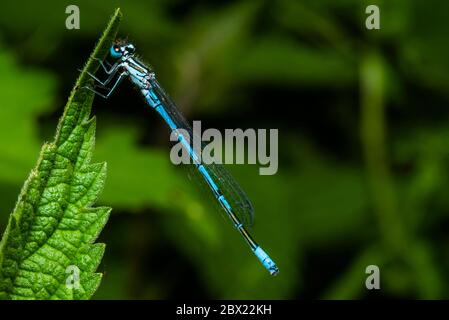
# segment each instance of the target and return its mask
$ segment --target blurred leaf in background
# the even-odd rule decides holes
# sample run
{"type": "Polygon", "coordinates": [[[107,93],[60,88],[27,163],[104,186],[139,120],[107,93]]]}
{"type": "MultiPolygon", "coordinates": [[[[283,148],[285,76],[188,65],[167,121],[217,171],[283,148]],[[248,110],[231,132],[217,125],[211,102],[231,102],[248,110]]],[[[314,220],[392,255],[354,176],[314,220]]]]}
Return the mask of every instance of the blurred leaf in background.
{"type": "Polygon", "coordinates": [[[41,113],[50,111],[55,108],[51,106],[56,90],[56,79],[51,73],[37,68],[29,69],[20,66],[11,52],[3,48],[0,52],[0,77],[2,100],[2,106],[0,110],[0,133],[3,138],[0,150],[0,187],[2,195],[9,195],[5,200],[0,202],[2,226],[5,226],[6,220],[15,203],[14,199],[19,192],[21,183],[20,181],[24,181],[34,164],[42,142],[39,137],[39,130],[37,122],[37,118],[41,113]]]}

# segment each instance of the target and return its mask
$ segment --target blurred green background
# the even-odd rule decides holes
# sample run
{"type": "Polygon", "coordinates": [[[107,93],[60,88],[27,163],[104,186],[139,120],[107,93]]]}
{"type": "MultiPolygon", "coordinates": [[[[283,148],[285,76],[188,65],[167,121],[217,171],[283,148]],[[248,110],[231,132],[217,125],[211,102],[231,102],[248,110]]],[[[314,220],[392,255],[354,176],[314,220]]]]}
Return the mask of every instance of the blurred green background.
{"type": "Polygon", "coordinates": [[[273,176],[260,176],[256,165],[228,166],[252,200],[256,210],[256,222],[252,232],[277,262],[281,271],[275,279],[269,276],[233,229],[215,210],[211,199],[190,181],[187,172],[169,163],[169,132],[155,113],[148,109],[130,83],[124,83],[110,101],[94,100],[93,112],[98,119],[95,161],[108,161],[108,180],[98,204],[115,208],[99,240],[108,244],[99,270],[105,274],[95,299],[229,298],[233,299],[356,298],[448,298],[449,238],[449,108],[449,1],[390,0],[386,1],[332,0],[298,1],[208,1],[202,0],[86,1],[3,1],[0,5],[0,230],[4,230],[22,184],[35,163],[42,143],[52,139],[59,116],[80,69],[89,55],[114,8],[120,6],[124,14],[120,34],[134,42],[140,55],[155,68],[159,79],[189,119],[203,120],[203,128],[279,128],[279,172],[273,176]],[[381,267],[381,290],[369,291],[365,289],[365,267],[373,263],[381,267]],[[381,30],[365,30],[365,7],[371,3],[381,6],[381,30]],[[81,13],[81,30],[65,29],[65,7],[77,3],[81,13]]]}

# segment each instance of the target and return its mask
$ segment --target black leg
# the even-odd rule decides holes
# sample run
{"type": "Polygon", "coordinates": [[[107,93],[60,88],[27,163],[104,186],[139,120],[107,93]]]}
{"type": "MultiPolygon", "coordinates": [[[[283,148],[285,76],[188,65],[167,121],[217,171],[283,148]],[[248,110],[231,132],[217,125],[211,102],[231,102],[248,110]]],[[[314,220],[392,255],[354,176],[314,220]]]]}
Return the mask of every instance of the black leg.
{"type": "Polygon", "coordinates": [[[101,93],[88,86],[83,86],[82,88],[90,91],[94,93],[99,96],[103,97],[103,98],[107,99],[108,97],[101,93]]]}
{"type": "Polygon", "coordinates": [[[118,85],[119,85],[126,75],[126,73],[124,72],[122,72],[117,79],[117,80],[111,88],[107,95],[106,94],[107,99],[112,93],[113,92],[114,92],[118,85]]]}
{"type": "Polygon", "coordinates": [[[88,75],[96,81],[99,85],[104,87],[105,86],[113,79],[118,70],[118,65],[111,69],[111,72],[108,77],[105,81],[102,81],[99,79],[94,75],[88,71],[87,72],[88,75]]]}
{"type": "Polygon", "coordinates": [[[115,64],[111,66],[109,63],[98,58],[94,58],[92,59],[97,60],[103,69],[107,74],[110,74],[114,68],[118,63],[115,63],[115,64]],[[107,64],[110,69],[108,70],[109,69],[105,66],[105,62],[107,64]]]}
{"type": "Polygon", "coordinates": [[[108,99],[113,92],[114,92],[116,88],[120,83],[126,75],[126,73],[124,72],[122,72],[117,79],[114,84],[110,89],[106,87],[105,88],[110,90],[106,93],[108,94],[104,94],[88,86],[87,86],[82,87],[96,94],[106,99],[108,99]]]}

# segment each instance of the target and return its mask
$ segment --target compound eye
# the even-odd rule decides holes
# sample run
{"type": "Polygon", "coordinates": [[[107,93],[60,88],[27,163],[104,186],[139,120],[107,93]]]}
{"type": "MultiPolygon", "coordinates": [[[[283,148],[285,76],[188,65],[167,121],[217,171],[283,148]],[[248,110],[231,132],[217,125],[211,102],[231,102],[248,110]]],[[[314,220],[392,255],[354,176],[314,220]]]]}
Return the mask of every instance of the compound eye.
{"type": "Polygon", "coordinates": [[[114,58],[120,58],[122,55],[121,49],[119,45],[113,45],[110,50],[110,55],[114,58]]]}

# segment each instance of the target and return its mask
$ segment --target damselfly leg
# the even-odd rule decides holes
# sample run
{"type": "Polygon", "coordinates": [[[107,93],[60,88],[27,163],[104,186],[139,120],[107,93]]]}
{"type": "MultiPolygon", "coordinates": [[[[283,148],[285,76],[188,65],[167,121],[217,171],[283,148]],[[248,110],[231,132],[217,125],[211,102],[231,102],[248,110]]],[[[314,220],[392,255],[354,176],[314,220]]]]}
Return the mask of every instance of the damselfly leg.
{"type": "Polygon", "coordinates": [[[90,77],[96,81],[97,85],[104,87],[106,87],[109,83],[115,76],[118,70],[117,66],[113,71],[108,77],[106,80],[102,81],[93,74],[91,72],[87,71],[86,72],[90,77]]]}
{"type": "Polygon", "coordinates": [[[109,74],[110,74],[112,69],[114,69],[114,65],[115,66],[118,64],[116,63],[113,65],[106,61],[104,61],[98,58],[92,58],[97,61],[98,61],[101,66],[106,73],[109,74]],[[107,64],[108,68],[106,66],[107,64]]]}
{"type": "Polygon", "coordinates": [[[91,72],[87,71],[87,74],[92,78],[98,83],[102,85],[102,86],[106,86],[113,78],[119,69],[120,63],[116,63],[110,67],[109,71],[100,59],[97,58],[93,58],[98,61],[104,70],[107,75],[108,73],[108,76],[106,80],[102,81],[93,74],[91,72]]]}
{"type": "Polygon", "coordinates": [[[105,89],[108,90],[106,94],[104,94],[88,86],[86,86],[82,87],[106,99],[110,97],[110,95],[114,92],[118,85],[119,85],[126,75],[126,72],[122,72],[117,78],[115,82],[110,89],[105,85],[107,84],[112,80],[115,75],[115,73],[110,76],[103,82],[102,82],[97,78],[95,76],[88,72],[89,77],[90,76],[97,82],[97,86],[105,89]]]}

